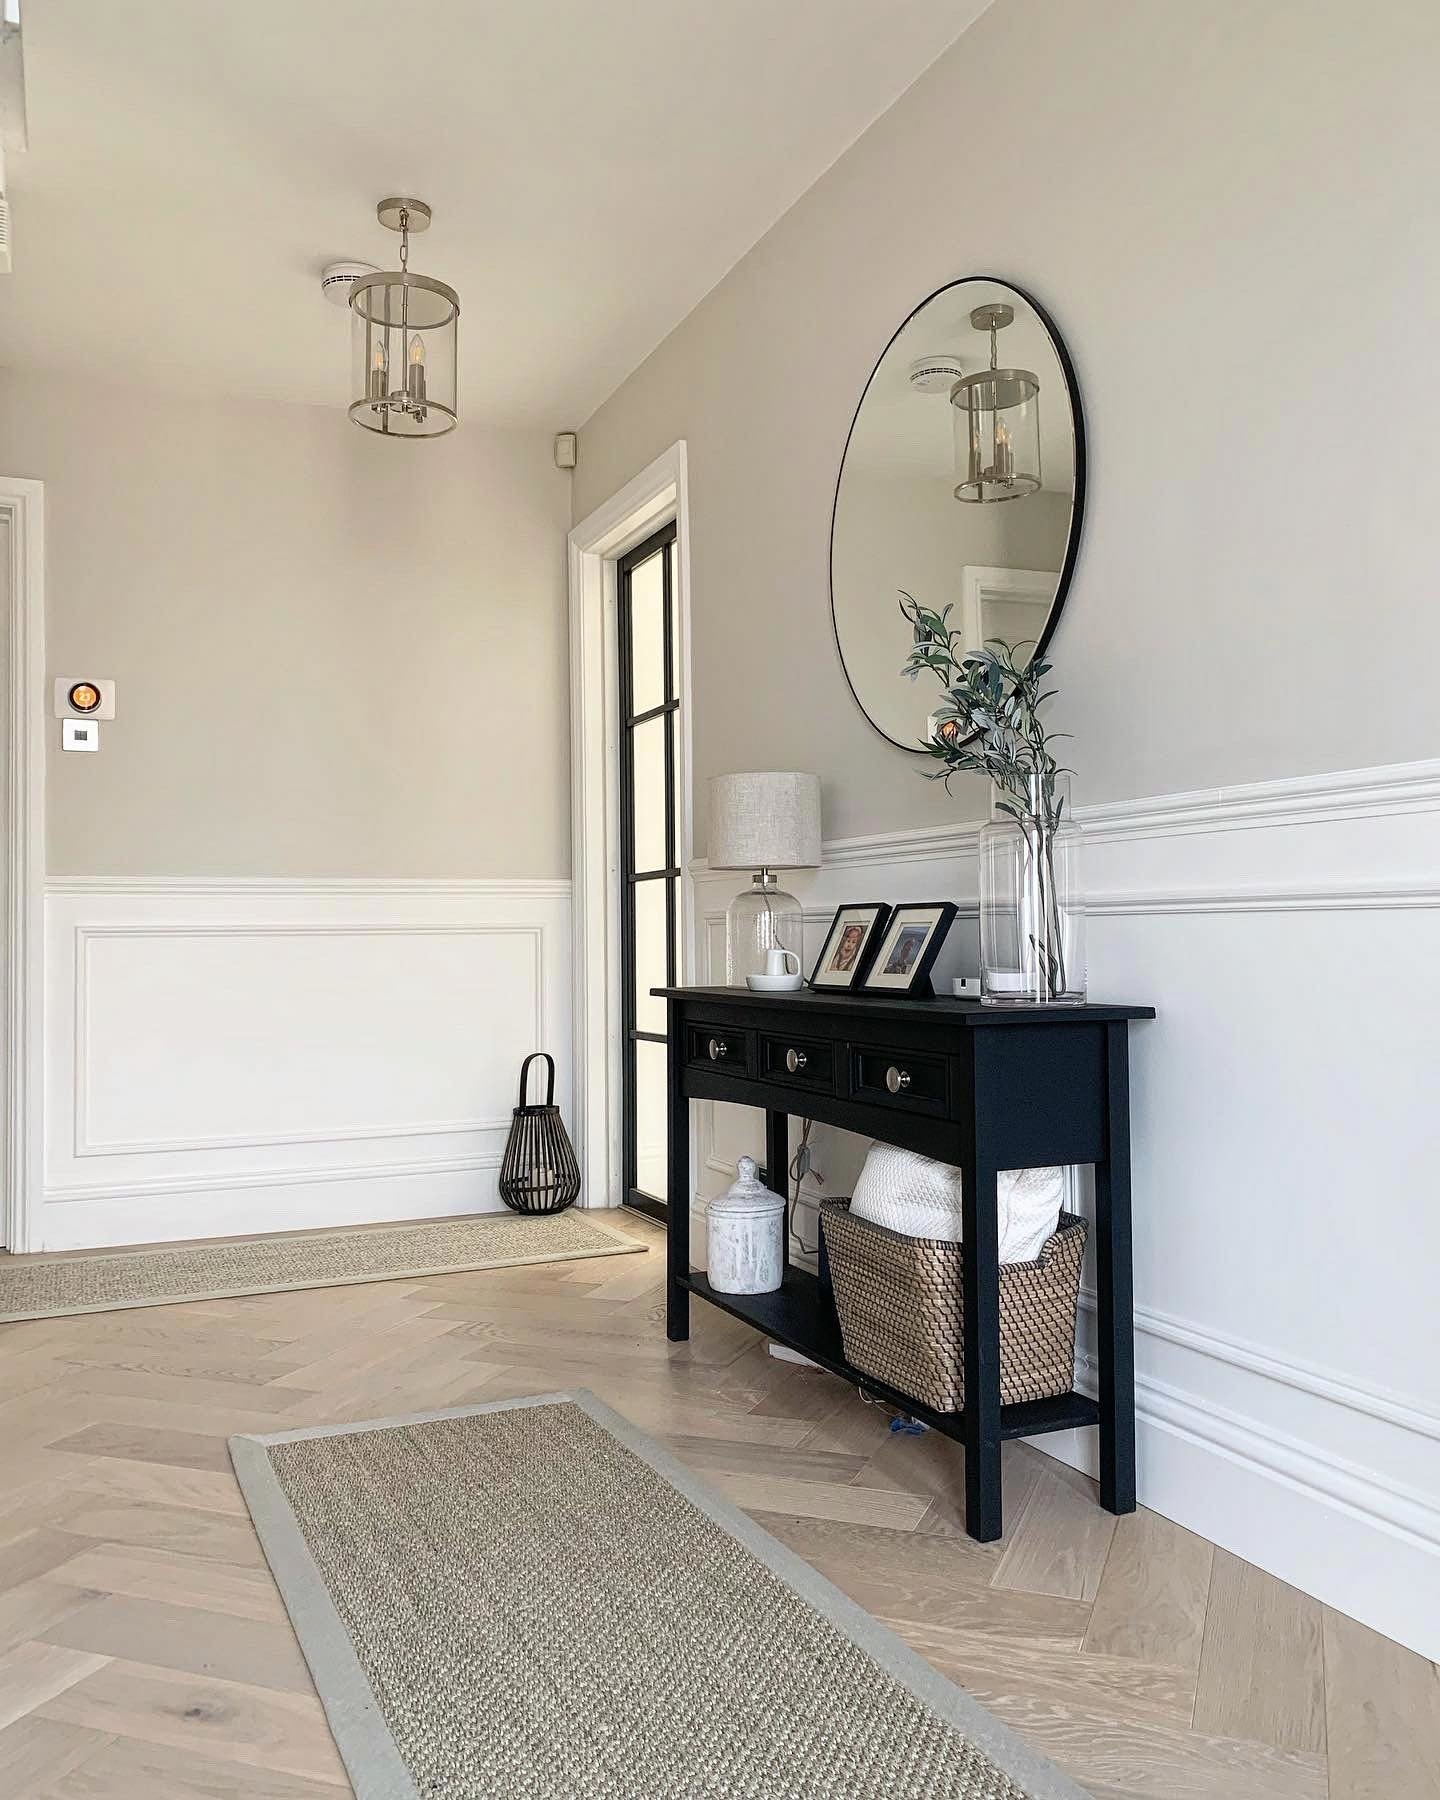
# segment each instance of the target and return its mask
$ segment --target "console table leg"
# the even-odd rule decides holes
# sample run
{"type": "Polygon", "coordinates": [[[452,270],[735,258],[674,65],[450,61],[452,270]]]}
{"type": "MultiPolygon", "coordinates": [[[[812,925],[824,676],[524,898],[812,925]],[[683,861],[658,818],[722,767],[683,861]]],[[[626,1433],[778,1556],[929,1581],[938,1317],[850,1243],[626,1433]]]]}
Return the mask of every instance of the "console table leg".
{"type": "Polygon", "coordinates": [[[690,1272],[690,1175],[689,1102],[682,1092],[682,1025],[672,1005],[668,1049],[667,1252],[667,1337],[672,1341],[685,1341],[690,1335],[690,1293],[680,1280],[690,1272]]]}
{"type": "MultiPolygon", "coordinates": [[[[783,1112],[766,1110],[766,1171],[768,1186],[783,1198],[787,1196],[788,1175],[790,1159],[789,1136],[789,1115],[783,1112]]],[[[785,1248],[785,1258],[788,1263],[788,1243],[785,1248]]]]}
{"type": "Polygon", "coordinates": [[[970,1537],[983,1542],[999,1539],[1003,1530],[1001,1473],[998,1236],[997,1170],[970,1159],[963,1165],[962,1224],[964,1239],[963,1284],[964,1324],[963,1358],[965,1385],[964,1424],[966,1528],[970,1537]]]}
{"type": "Polygon", "coordinates": [[[1100,1495],[1103,1508],[1119,1515],[1136,1510],[1136,1469],[1134,1392],[1133,1297],[1129,1115],[1128,1042],[1125,1024],[1107,1025],[1107,1157],[1095,1170],[1097,1257],[1097,1346],[1099,1362],[1099,1405],[1100,1495]]]}

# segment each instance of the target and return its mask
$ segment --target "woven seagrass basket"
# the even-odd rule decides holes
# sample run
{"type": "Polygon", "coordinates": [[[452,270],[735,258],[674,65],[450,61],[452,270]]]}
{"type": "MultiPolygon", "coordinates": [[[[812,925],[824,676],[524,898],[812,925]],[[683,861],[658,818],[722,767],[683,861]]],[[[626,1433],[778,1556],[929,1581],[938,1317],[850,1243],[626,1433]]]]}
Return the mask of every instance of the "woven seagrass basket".
{"type": "MultiPolygon", "coordinates": [[[[820,1210],[845,1358],[856,1368],[940,1412],[963,1410],[963,1244],[911,1237],[851,1215],[847,1197],[822,1200],[820,1210]]],[[[1000,1265],[1001,1401],[1006,1404],[1035,1400],[1069,1392],[1073,1386],[1077,1304],[1087,1229],[1085,1219],[1062,1211],[1059,1226],[1032,1262],[1000,1265]]]]}

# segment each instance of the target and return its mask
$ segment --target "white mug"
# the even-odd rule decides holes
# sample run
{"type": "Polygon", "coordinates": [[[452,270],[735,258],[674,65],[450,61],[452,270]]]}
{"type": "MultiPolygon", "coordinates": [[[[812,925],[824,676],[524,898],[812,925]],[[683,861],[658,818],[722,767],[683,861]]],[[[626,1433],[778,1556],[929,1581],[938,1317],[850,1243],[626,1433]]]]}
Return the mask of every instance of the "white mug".
{"type": "Polygon", "coordinates": [[[796,952],[777,947],[767,950],[765,958],[765,974],[769,977],[780,977],[800,974],[801,970],[800,957],[796,952]]]}

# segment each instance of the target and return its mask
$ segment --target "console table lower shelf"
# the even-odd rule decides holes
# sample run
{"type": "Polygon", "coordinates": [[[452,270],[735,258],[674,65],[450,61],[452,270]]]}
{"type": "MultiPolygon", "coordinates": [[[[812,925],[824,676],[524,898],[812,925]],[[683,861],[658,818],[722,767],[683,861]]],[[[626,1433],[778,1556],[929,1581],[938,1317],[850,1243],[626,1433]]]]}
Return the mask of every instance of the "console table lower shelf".
{"type": "MultiPolygon", "coordinates": [[[[833,1308],[817,1277],[791,1264],[781,1289],[766,1294],[740,1295],[716,1292],[704,1274],[696,1272],[682,1278],[682,1285],[691,1292],[859,1388],[864,1393],[943,1434],[962,1442],[965,1436],[965,1412],[939,1412],[847,1363],[833,1308]]],[[[1000,1406],[1000,1438],[1011,1439],[1099,1424],[1100,1408],[1094,1399],[1075,1391],[1051,1398],[1000,1406]]]]}

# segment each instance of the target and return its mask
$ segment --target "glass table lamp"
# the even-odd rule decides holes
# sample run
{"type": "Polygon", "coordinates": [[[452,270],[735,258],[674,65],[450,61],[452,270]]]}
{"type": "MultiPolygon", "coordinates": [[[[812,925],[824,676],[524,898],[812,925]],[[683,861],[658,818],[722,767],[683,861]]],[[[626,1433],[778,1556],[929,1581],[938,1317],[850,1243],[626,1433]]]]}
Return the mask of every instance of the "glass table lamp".
{"type": "Polygon", "coordinates": [[[726,984],[744,986],[747,976],[765,974],[767,952],[776,948],[795,952],[803,971],[802,916],[799,900],[779,888],[775,869],[818,868],[821,858],[820,778],[812,774],[789,771],[732,774],[710,778],[709,867],[752,870],[752,883],[732,900],[726,914],[726,984]]]}

